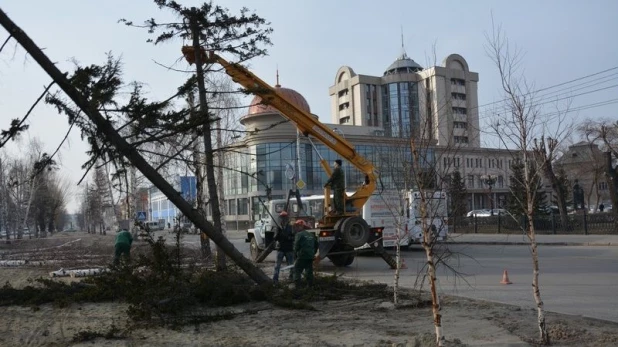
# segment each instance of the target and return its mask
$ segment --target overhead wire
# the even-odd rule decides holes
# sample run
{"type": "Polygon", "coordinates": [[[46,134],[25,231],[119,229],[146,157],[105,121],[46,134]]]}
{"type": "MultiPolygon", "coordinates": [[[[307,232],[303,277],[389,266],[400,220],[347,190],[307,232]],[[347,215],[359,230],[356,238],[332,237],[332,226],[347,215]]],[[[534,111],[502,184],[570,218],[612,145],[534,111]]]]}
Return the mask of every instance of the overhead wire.
{"type": "MultiPolygon", "coordinates": [[[[525,93],[521,94],[521,96],[527,96],[555,88],[575,82],[579,81],[611,71],[618,70],[618,66],[610,68],[594,73],[583,76],[567,81],[563,82],[553,85],[525,93]]],[[[500,103],[506,102],[510,99],[506,98],[503,99],[480,105],[470,109],[479,109],[488,106],[500,103]]]]}

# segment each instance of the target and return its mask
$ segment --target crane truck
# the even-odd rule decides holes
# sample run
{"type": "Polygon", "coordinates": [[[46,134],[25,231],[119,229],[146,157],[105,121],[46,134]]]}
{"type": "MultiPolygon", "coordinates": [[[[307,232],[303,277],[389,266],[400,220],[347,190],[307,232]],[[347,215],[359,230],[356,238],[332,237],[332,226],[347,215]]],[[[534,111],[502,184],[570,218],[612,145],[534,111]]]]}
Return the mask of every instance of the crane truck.
{"type": "MultiPolygon", "coordinates": [[[[318,261],[327,257],[337,266],[343,266],[351,264],[354,258],[355,248],[368,244],[374,249],[375,253],[381,256],[391,268],[396,268],[396,262],[382,247],[382,227],[371,227],[361,216],[363,207],[375,191],[377,184],[378,173],[374,165],[358,153],[351,143],[315,118],[308,112],[299,107],[284,95],[255,75],[240,64],[230,62],[215,53],[201,48],[199,53],[202,63],[221,65],[233,81],[241,85],[249,92],[260,97],[264,104],[270,105],[280,111],[281,115],[294,123],[299,132],[308,139],[310,143],[319,155],[311,136],[327,146],[362,172],[365,176],[363,184],[350,196],[344,196],[344,214],[336,214],[331,211],[331,187],[324,188],[324,210],[323,217],[316,222],[316,228],[319,245],[318,261]]],[[[185,46],[181,49],[185,57],[190,63],[194,61],[196,53],[193,46],[185,46]]],[[[326,174],[330,176],[332,172],[328,162],[320,155],[320,162],[326,174]]]]}

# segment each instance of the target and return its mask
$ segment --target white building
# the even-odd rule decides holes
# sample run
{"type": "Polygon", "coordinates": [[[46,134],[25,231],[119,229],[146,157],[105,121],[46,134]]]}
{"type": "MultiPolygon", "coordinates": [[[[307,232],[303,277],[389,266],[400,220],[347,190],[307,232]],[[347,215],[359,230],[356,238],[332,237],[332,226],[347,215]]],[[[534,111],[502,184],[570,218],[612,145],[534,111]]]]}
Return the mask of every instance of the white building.
{"type": "Polygon", "coordinates": [[[351,67],[343,66],[337,71],[334,85],[329,88],[332,122],[338,124],[380,127],[384,129],[386,136],[399,137],[413,136],[436,141],[437,146],[459,145],[472,148],[480,147],[477,85],[479,80],[478,73],[471,72],[465,59],[457,54],[451,54],[443,61],[442,66],[423,68],[404,53],[385,70],[382,76],[357,75],[351,67]]]}

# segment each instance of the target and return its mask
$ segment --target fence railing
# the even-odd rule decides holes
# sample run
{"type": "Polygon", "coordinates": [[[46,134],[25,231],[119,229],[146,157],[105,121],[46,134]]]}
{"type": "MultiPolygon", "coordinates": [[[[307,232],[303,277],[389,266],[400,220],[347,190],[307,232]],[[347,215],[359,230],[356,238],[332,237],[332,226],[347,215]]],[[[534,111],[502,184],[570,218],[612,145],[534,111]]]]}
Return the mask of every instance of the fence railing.
{"type": "MultiPolygon", "coordinates": [[[[599,213],[595,214],[576,214],[568,215],[566,224],[564,226],[558,214],[544,216],[540,216],[533,218],[534,226],[537,234],[618,234],[618,221],[612,213],[599,213]]],[[[449,231],[455,233],[520,233],[527,228],[528,221],[526,216],[513,216],[508,214],[488,217],[451,217],[449,220],[449,231]]]]}

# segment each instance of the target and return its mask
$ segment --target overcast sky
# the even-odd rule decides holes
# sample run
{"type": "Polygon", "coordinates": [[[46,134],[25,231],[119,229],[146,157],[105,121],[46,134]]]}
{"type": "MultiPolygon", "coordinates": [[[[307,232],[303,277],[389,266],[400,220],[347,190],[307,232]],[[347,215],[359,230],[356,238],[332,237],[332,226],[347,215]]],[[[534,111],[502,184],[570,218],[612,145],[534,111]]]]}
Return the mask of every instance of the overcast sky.
{"type": "MultiPolygon", "coordinates": [[[[329,0],[227,0],[218,2],[236,13],[241,6],[246,6],[269,21],[274,30],[268,56],[251,61],[250,68],[259,76],[274,85],[277,65],[282,86],[297,90],[307,99],[313,112],[324,122],[330,122],[328,87],[333,85],[337,69],[343,65],[351,66],[356,73],[379,76],[401,53],[401,30],[403,26],[405,49],[410,57],[423,66],[433,65],[432,48],[435,42],[438,63],[450,53],[458,53],[466,59],[471,70],[479,73],[479,104],[483,105],[500,99],[498,77],[495,67],[485,52],[485,34],[491,30],[491,11],[512,42],[525,52],[522,64],[528,79],[540,89],[614,68],[596,76],[597,81],[583,80],[554,89],[557,97],[587,93],[573,98],[572,107],[585,107],[572,115],[578,119],[607,117],[618,119],[618,102],[590,109],[585,106],[618,99],[618,20],[618,0],[483,1],[329,0]]],[[[71,0],[0,0],[0,6],[46,53],[64,71],[70,71],[72,58],[84,64],[102,63],[108,51],[123,57],[125,79],[145,82],[151,99],[162,99],[170,95],[186,76],[164,70],[153,62],[173,65],[180,56],[181,41],[155,46],[145,42],[149,36],[144,29],[129,28],[117,22],[121,17],[140,23],[147,18],[170,19],[170,13],[159,9],[149,0],[117,0],[95,1],[71,0]]],[[[10,119],[22,117],[51,79],[13,41],[0,54],[0,129],[6,129],[10,119]]],[[[68,128],[67,119],[42,103],[29,119],[30,129],[28,136],[40,138],[49,152],[56,147],[68,128]]],[[[76,183],[83,173],[80,167],[86,159],[86,147],[76,130],[61,151],[61,170],[76,183]]],[[[200,1],[181,1],[184,5],[200,5],[200,1]]],[[[0,28],[0,45],[8,34],[0,28]]],[[[489,109],[481,108],[481,117],[488,117],[489,109]]],[[[19,151],[20,146],[13,144],[8,149],[13,152],[19,151]]],[[[69,206],[71,212],[78,206],[73,201],[69,206]]]]}

